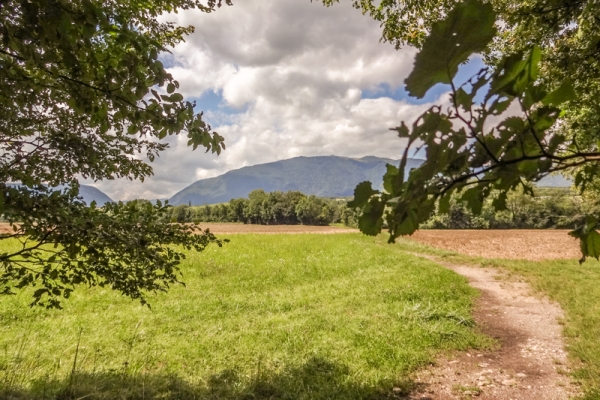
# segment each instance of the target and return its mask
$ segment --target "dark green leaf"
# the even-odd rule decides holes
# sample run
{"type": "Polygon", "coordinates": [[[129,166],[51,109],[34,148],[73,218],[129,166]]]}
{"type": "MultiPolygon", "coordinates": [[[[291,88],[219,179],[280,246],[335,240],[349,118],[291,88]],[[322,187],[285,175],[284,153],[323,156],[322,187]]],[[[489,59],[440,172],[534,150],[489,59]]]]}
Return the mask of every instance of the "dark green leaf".
{"type": "Polygon", "coordinates": [[[586,242],[587,252],[586,256],[595,257],[593,258],[600,259],[600,235],[597,231],[593,230],[587,235],[586,242]]]}
{"type": "Polygon", "coordinates": [[[405,82],[407,90],[411,96],[422,98],[431,87],[438,83],[450,83],[457,72],[459,65],[465,61],[473,54],[483,51],[493,38],[496,32],[495,24],[496,16],[491,4],[476,0],[468,0],[457,4],[444,20],[433,24],[430,35],[426,39],[421,50],[416,58],[413,70],[405,82]]]}
{"type": "Polygon", "coordinates": [[[361,232],[370,236],[375,236],[380,233],[383,225],[383,219],[382,217],[385,205],[381,199],[373,196],[367,203],[359,217],[358,226],[361,232]]]}
{"type": "Polygon", "coordinates": [[[577,95],[570,81],[564,81],[558,88],[548,94],[542,101],[543,104],[546,105],[558,106],[566,102],[571,101],[577,99],[577,95]]]}
{"type": "Polygon", "coordinates": [[[384,188],[387,192],[391,194],[395,193],[396,183],[399,177],[400,172],[398,168],[390,164],[386,164],[386,168],[387,170],[383,178],[384,182],[384,188]]]}
{"type": "Polygon", "coordinates": [[[371,182],[366,181],[359,183],[356,187],[354,191],[354,199],[348,203],[348,207],[355,208],[361,208],[365,206],[371,197],[375,194],[380,193],[373,189],[371,182]]]}

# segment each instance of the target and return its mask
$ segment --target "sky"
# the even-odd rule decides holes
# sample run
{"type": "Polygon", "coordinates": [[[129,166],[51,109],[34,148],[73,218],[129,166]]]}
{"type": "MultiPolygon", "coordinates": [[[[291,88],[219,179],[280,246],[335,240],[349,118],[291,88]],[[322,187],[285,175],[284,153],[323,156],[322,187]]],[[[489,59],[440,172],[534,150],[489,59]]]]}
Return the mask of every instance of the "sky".
{"type": "Polygon", "coordinates": [[[225,140],[227,149],[218,156],[187,147],[185,134],[167,139],[170,147],[153,162],[154,175],[143,182],[124,180],[89,182],[116,200],[168,198],[197,180],[217,176],[236,168],[300,156],[332,155],[358,158],[369,155],[398,159],[404,145],[391,129],[403,121],[410,123],[426,109],[447,99],[447,87],[434,87],[423,100],[411,99],[406,93],[403,82],[412,69],[416,49],[407,47],[397,51],[392,44],[380,42],[381,28],[378,23],[352,7],[348,0],[331,7],[325,7],[317,0],[245,0],[234,2],[234,6],[225,6],[210,14],[189,10],[163,16],[163,20],[185,26],[194,25],[196,31],[183,42],[161,57],[167,69],[180,84],[180,91],[188,100],[197,102],[197,111],[204,111],[204,118],[225,140]]]}

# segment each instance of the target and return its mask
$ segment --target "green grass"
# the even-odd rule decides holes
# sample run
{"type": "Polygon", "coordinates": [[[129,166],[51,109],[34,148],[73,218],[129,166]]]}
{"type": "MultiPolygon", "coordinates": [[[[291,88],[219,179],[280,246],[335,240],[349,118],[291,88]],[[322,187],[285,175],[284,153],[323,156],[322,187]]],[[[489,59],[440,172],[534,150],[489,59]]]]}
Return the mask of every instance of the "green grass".
{"type": "MultiPolygon", "coordinates": [[[[574,367],[573,376],[581,385],[586,400],[600,400],[600,263],[592,258],[581,265],[575,260],[558,260],[537,262],[518,260],[486,259],[463,256],[450,251],[436,249],[405,239],[400,239],[395,247],[403,250],[440,256],[451,261],[497,267],[505,270],[516,279],[525,278],[534,289],[560,304],[565,313],[565,319],[561,321],[568,352],[574,367]]],[[[570,240],[565,235],[565,240],[570,240]]]]}
{"type": "Polygon", "coordinates": [[[470,312],[477,293],[457,274],[374,239],[355,234],[330,235],[230,235],[232,241],[223,248],[212,247],[201,253],[190,253],[182,268],[186,287],[176,286],[169,293],[151,296],[152,311],[107,290],[81,288],[75,292],[62,311],[28,308],[30,292],[0,299],[0,397],[19,399],[61,399],[66,398],[121,399],[356,399],[393,397],[393,388],[411,389],[410,374],[446,351],[489,346],[490,340],[475,332],[470,312]]]}

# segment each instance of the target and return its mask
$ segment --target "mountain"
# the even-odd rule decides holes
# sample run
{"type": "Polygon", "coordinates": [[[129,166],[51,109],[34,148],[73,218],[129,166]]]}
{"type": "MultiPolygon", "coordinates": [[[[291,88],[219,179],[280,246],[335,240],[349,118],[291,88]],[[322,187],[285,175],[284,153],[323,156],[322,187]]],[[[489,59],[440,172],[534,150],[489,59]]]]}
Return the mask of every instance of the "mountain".
{"type": "MultiPolygon", "coordinates": [[[[199,180],[176,194],[169,200],[170,204],[177,205],[190,203],[194,205],[210,204],[227,202],[233,198],[246,197],[252,190],[262,189],[268,192],[279,191],[297,190],[308,195],[312,194],[322,197],[342,197],[353,196],[354,190],[357,184],[363,181],[370,181],[375,183],[382,183],[382,177],[386,170],[386,163],[397,164],[397,160],[369,156],[358,159],[334,156],[319,156],[317,157],[298,157],[290,159],[252,166],[230,171],[217,177],[199,180]]],[[[415,159],[409,159],[407,171],[421,164],[423,160],[415,159]]]]}
{"type": "MultiPolygon", "coordinates": [[[[344,197],[353,196],[353,191],[357,184],[363,181],[370,181],[381,186],[387,163],[398,165],[397,160],[369,156],[357,159],[335,156],[319,156],[317,157],[302,157],[245,167],[230,171],[217,177],[199,180],[174,195],[168,202],[173,205],[186,204],[199,205],[227,202],[233,198],[247,197],[252,190],[262,189],[268,192],[279,191],[297,190],[307,194],[312,194],[322,197],[344,197]]],[[[559,175],[553,175],[543,179],[536,185],[546,187],[567,187],[571,185],[570,181],[559,175]]],[[[409,159],[406,171],[419,166],[424,161],[420,159],[409,159]]]]}
{"type": "Polygon", "coordinates": [[[535,184],[540,187],[570,187],[573,183],[572,181],[566,178],[561,175],[550,175],[543,178],[535,184]]]}
{"type": "Polygon", "coordinates": [[[96,201],[97,206],[102,206],[108,202],[112,202],[114,201],[103,192],[96,188],[92,186],[84,185],[80,185],[79,194],[88,205],[93,201],[96,201]]]}
{"type": "MultiPolygon", "coordinates": [[[[98,189],[92,186],[84,185],[80,185],[79,194],[83,199],[85,203],[89,205],[92,201],[96,201],[97,206],[102,206],[108,202],[113,202],[113,200],[104,193],[98,189]]],[[[20,185],[20,183],[12,183],[8,186],[16,187],[20,185]]],[[[59,186],[54,189],[60,190],[65,186],[59,186]]]]}

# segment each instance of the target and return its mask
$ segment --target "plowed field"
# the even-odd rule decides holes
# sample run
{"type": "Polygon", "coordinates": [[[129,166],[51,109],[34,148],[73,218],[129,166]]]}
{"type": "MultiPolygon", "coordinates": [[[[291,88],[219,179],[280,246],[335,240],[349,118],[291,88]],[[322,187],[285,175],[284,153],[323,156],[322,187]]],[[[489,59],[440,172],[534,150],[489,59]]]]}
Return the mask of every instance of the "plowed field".
{"type": "Polygon", "coordinates": [[[536,261],[554,259],[572,259],[581,257],[578,241],[567,234],[569,230],[422,230],[415,233],[410,239],[436,247],[455,251],[463,254],[488,258],[525,259],[536,261]]]}

